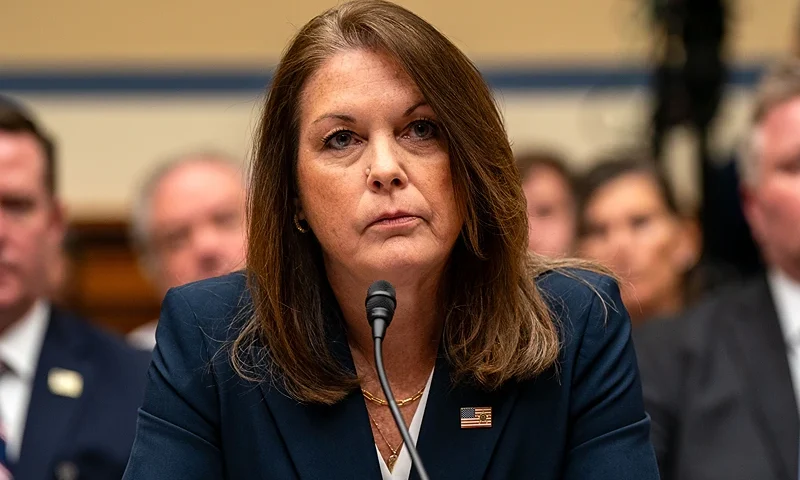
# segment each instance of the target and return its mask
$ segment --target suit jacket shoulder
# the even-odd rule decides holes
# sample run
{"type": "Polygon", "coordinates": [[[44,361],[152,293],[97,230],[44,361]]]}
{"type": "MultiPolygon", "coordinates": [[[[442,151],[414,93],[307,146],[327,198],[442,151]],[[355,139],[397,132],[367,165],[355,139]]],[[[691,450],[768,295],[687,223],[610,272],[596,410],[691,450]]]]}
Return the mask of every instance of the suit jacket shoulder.
{"type": "Polygon", "coordinates": [[[629,328],[629,318],[619,296],[619,289],[615,280],[609,276],[584,270],[570,269],[566,270],[549,272],[537,278],[537,287],[549,306],[555,322],[561,333],[563,344],[562,356],[573,354],[580,348],[580,344],[587,330],[606,330],[610,328],[629,328]]]}
{"type": "Polygon", "coordinates": [[[784,339],[765,278],[760,277],[717,292],[680,316],[648,322],[635,330],[634,335],[642,375],[644,396],[647,409],[652,418],[652,437],[664,479],[783,479],[796,478],[798,459],[798,416],[784,339]]]}
{"type": "Polygon", "coordinates": [[[35,374],[19,461],[14,467],[14,477],[19,478],[60,478],[66,470],[89,480],[115,477],[122,474],[134,437],[137,410],[143,398],[147,367],[150,359],[149,353],[138,351],[130,347],[120,338],[94,327],[79,317],[57,309],[53,309],[35,374]]]}
{"type": "MultiPolygon", "coordinates": [[[[744,325],[753,326],[762,333],[768,328],[773,335],[777,320],[765,279],[760,278],[728,286],[705,299],[678,316],[651,320],[634,329],[633,336],[642,373],[645,398],[651,400],[652,409],[658,409],[654,404],[677,405],[682,399],[688,375],[694,368],[710,368],[709,359],[719,352],[730,339],[729,332],[744,325]]],[[[659,430],[659,426],[654,424],[654,429],[659,430]]],[[[656,442],[657,449],[661,446],[656,442]]],[[[711,382],[710,377],[705,380],[711,382]]]]}
{"type": "MultiPolygon", "coordinates": [[[[104,359],[103,366],[106,371],[113,372],[114,376],[126,376],[130,373],[138,377],[142,377],[141,372],[146,371],[150,361],[150,354],[134,348],[125,342],[123,338],[94,326],[87,320],[64,310],[54,309],[51,318],[51,331],[58,335],[65,340],[70,337],[69,341],[89,355],[104,359]]],[[[144,383],[142,379],[139,383],[144,383]]]]}
{"type": "MultiPolygon", "coordinates": [[[[569,269],[560,271],[550,271],[539,276],[536,281],[540,293],[550,308],[569,350],[575,349],[575,345],[571,343],[580,338],[590,323],[596,326],[607,326],[613,312],[624,312],[624,307],[619,299],[619,292],[616,282],[609,276],[584,270],[569,269]]],[[[224,276],[195,282],[173,289],[173,295],[176,299],[171,305],[186,323],[187,317],[194,320],[181,328],[196,328],[206,344],[207,352],[213,354],[236,337],[252,312],[251,298],[246,286],[246,279],[243,271],[224,276]]],[[[617,317],[623,321],[628,321],[626,315],[617,317]]]]}
{"type": "Polygon", "coordinates": [[[697,355],[712,341],[712,336],[717,336],[724,323],[741,314],[740,303],[747,303],[751,298],[768,292],[762,289],[761,281],[729,286],[704,299],[679,315],[663,318],[655,318],[635,328],[633,333],[636,344],[641,346],[649,353],[660,355],[659,351],[678,349],[685,354],[697,355]]]}
{"type": "MultiPolygon", "coordinates": [[[[569,434],[566,440],[571,449],[565,478],[605,478],[606,472],[612,478],[656,478],[654,454],[648,438],[650,426],[649,417],[645,414],[638,369],[631,338],[630,319],[622,302],[618,285],[614,279],[602,274],[580,270],[567,270],[547,274],[538,279],[540,290],[547,300],[562,332],[563,345],[555,378],[557,383],[562,385],[561,398],[554,402],[553,411],[566,408],[565,417],[569,434]]],[[[541,378],[533,382],[535,392],[541,396],[541,378]]]]}
{"type": "Polygon", "coordinates": [[[194,324],[202,333],[212,348],[219,348],[221,344],[233,339],[240,330],[252,312],[252,303],[246,284],[246,278],[244,272],[236,272],[224,276],[198,281],[173,289],[171,293],[177,299],[172,307],[194,320],[194,324]]]}

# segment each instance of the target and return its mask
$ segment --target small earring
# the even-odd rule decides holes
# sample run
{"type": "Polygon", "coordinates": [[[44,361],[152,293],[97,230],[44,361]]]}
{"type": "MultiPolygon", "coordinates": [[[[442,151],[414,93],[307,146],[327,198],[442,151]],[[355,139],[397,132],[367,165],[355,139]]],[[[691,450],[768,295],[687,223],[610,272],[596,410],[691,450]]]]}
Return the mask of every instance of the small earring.
{"type": "Polygon", "coordinates": [[[306,233],[310,230],[308,228],[304,228],[302,225],[297,213],[295,213],[293,217],[294,224],[296,229],[301,233],[306,233]]]}

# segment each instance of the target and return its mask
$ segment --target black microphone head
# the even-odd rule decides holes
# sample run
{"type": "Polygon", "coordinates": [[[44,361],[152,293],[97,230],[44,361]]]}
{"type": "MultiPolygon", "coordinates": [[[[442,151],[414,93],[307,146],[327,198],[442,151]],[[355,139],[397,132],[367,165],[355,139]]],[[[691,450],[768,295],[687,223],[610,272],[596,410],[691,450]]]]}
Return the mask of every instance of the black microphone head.
{"type": "Polygon", "coordinates": [[[379,280],[372,283],[368,290],[365,302],[368,320],[371,326],[374,322],[375,318],[383,318],[387,325],[391,322],[396,306],[396,293],[394,287],[387,281],[383,280],[379,280]]]}
{"type": "Polygon", "coordinates": [[[394,299],[397,293],[391,283],[385,280],[378,280],[373,282],[368,289],[367,296],[369,297],[376,294],[380,292],[384,292],[390,297],[394,299]]]}

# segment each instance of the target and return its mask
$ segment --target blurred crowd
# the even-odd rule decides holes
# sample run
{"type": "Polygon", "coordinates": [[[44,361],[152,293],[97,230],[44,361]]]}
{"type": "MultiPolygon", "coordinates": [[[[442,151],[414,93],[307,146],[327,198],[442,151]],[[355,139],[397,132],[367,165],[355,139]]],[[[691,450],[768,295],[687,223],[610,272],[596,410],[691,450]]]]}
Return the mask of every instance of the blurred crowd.
{"type": "Polygon", "coordinates": [[[663,479],[798,479],[800,383],[800,134],[800,61],[788,58],[766,73],[757,91],[750,130],[744,133],[744,147],[736,156],[738,198],[734,207],[744,215],[764,266],[754,274],[743,275],[749,266],[719,260],[703,251],[703,235],[727,236],[730,244],[743,244],[735,232],[703,232],[696,216],[681,209],[661,166],[643,151],[604,152],[585,173],[571,174],[558,153],[539,151],[520,156],[519,163],[528,204],[530,249],[539,255],[576,255],[608,265],[619,278],[623,301],[631,317],[646,406],[652,421],[652,437],[663,479]]]}
{"type": "MultiPolygon", "coordinates": [[[[696,211],[683,209],[663,168],[645,149],[599,152],[586,171],[572,171],[575,163],[558,151],[542,148],[518,152],[518,167],[528,210],[530,252],[551,257],[579,256],[606,265],[618,276],[624,302],[632,321],[646,405],[653,422],[652,435],[664,479],[798,479],[800,439],[800,134],[800,62],[789,58],[768,71],[759,87],[745,149],[736,153],[740,210],[763,259],[763,270],[744,276],[742,266],[712,258],[703,249],[705,235],[726,236],[726,232],[704,232],[696,211]]],[[[52,305],[49,298],[64,274],[61,247],[68,223],[56,187],[58,166],[57,148],[31,111],[11,98],[0,99],[0,479],[5,465],[14,470],[14,478],[92,478],[120,478],[126,462],[150,353],[155,343],[156,318],[121,340],[52,305]],[[90,452],[76,461],[73,452],[90,452]]],[[[190,151],[164,161],[139,187],[129,216],[130,237],[143,271],[162,296],[169,288],[243,268],[246,247],[245,212],[246,180],[241,160],[215,151],[190,151]]]]}

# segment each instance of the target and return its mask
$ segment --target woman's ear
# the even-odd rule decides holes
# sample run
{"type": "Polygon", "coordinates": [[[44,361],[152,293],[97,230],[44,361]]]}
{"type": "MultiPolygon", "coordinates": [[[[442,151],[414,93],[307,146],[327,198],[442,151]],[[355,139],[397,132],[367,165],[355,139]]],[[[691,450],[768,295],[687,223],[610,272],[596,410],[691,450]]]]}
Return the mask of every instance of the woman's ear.
{"type": "Polygon", "coordinates": [[[294,201],[295,215],[297,216],[298,220],[306,220],[306,218],[299,198],[295,196],[294,201]]]}

